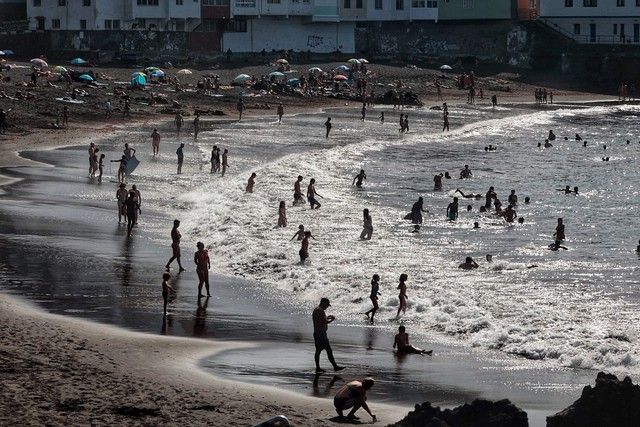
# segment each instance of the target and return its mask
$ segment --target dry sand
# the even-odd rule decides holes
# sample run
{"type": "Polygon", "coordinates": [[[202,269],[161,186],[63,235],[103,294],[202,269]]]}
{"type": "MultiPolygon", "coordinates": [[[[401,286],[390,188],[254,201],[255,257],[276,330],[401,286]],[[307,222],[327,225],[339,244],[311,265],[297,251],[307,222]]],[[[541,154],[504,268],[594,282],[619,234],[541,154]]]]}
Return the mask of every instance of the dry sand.
{"type": "MultiPolygon", "coordinates": [[[[7,295],[0,295],[0,400],[0,425],[188,425],[247,426],[283,413],[296,425],[331,425],[334,414],[331,400],[313,398],[271,388],[218,379],[195,366],[202,357],[244,344],[150,335],[43,312],[7,295]]],[[[406,413],[405,409],[370,402],[382,425],[398,420],[406,413]]]]}

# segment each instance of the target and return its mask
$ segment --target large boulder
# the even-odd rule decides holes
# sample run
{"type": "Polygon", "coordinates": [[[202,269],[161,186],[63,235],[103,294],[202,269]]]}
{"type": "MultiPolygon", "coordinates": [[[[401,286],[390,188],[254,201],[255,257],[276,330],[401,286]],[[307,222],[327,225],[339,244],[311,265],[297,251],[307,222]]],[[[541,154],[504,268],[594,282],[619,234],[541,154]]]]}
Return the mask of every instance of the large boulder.
{"type": "Polygon", "coordinates": [[[434,407],[428,402],[415,406],[415,410],[409,413],[403,420],[390,426],[395,427],[528,427],[528,421],[527,414],[506,399],[495,402],[480,399],[476,399],[471,404],[467,404],[451,409],[442,410],[438,407],[434,407]]]}
{"type": "Polygon", "coordinates": [[[626,377],[621,381],[614,375],[601,372],[597,375],[595,387],[587,386],[583,389],[581,397],[566,409],[554,415],[547,417],[547,427],[635,427],[640,426],[640,386],[633,384],[630,378],[626,377]]]}

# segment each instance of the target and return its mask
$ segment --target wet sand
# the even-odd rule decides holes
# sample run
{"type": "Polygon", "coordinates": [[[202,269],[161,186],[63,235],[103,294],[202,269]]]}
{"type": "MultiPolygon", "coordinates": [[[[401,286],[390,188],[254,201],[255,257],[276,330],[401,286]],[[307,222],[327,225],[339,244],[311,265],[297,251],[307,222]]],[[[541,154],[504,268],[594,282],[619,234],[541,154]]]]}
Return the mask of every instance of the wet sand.
{"type": "MultiPolygon", "coordinates": [[[[29,178],[11,187],[0,218],[3,274],[9,289],[36,301],[53,313],[64,313],[147,332],[208,338],[206,346],[214,346],[209,339],[260,342],[260,347],[250,350],[233,350],[229,347],[208,347],[208,352],[223,348],[229,352],[203,359],[202,366],[232,379],[234,392],[250,401],[256,397],[246,391],[254,388],[235,382],[238,378],[325,397],[343,381],[375,372],[381,384],[371,395],[376,409],[381,401],[393,402],[388,421],[399,418],[409,405],[426,400],[449,406],[477,397],[498,398],[509,397],[529,412],[532,425],[541,425],[544,417],[574,400],[583,384],[589,382],[594,373],[568,370],[549,371],[532,363],[482,354],[473,354],[455,347],[437,347],[433,358],[414,357],[404,361],[395,359],[389,349],[389,337],[377,334],[375,328],[346,328],[336,324],[330,331],[339,360],[343,360],[351,367],[328,389],[332,376],[322,376],[315,387],[310,354],[311,344],[307,309],[293,306],[282,293],[261,291],[259,284],[233,278],[216,276],[212,278],[214,297],[206,304],[197,305],[193,270],[188,272],[177,281],[179,296],[166,320],[161,317],[157,266],[166,262],[167,249],[154,244],[143,229],[137,231],[135,239],[125,240],[122,228],[114,224],[113,202],[97,200],[74,200],[68,197],[80,185],[88,185],[72,161],[84,147],[53,152],[26,153],[26,157],[41,162],[59,163],[57,169],[43,167],[6,171],[14,178],[29,178]]],[[[309,412],[325,421],[313,422],[322,425],[331,415],[331,402],[314,400],[306,406],[296,400],[293,412],[309,412]]],[[[259,420],[259,416],[290,410],[276,403],[266,412],[248,409],[238,426],[259,420]]],[[[41,342],[53,339],[65,346],[63,338],[26,336],[26,340],[41,342]]],[[[124,371],[136,371],[140,368],[127,359],[118,367],[124,371]]],[[[163,213],[145,209],[145,217],[163,218],[163,213]]],[[[209,378],[206,374],[190,365],[190,375],[209,378]]],[[[53,322],[70,319],[40,314],[53,322]]],[[[9,316],[19,320],[22,315],[16,308],[9,316]]],[[[205,356],[204,352],[188,359],[190,363],[205,356]]],[[[8,330],[20,327],[19,322],[8,323],[8,330]]],[[[91,323],[95,333],[103,327],[91,323]]],[[[222,421],[216,412],[210,420],[222,421]]],[[[75,347],[70,344],[64,351],[73,352],[75,347]]],[[[227,391],[221,386],[220,397],[227,391]]],[[[65,323],[60,333],[67,332],[65,323]]]]}

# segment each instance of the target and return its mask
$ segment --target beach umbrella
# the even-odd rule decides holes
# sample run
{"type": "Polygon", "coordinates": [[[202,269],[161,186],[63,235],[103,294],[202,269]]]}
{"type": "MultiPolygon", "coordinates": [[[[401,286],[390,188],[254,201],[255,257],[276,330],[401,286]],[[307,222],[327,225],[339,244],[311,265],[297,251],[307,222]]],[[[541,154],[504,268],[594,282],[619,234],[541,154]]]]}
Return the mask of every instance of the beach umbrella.
{"type": "Polygon", "coordinates": [[[348,66],[344,65],[340,65],[333,70],[338,71],[343,71],[341,72],[349,71],[350,69],[348,66]]]}
{"type": "Polygon", "coordinates": [[[182,69],[177,72],[178,75],[189,75],[193,74],[191,70],[187,69],[182,69]]]}
{"type": "Polygon", "coordinates": [[[289,64],[289,62],[285,59],[279,59],[275,62],[278,64],[289,64]]]}
{"type": "Polygon", "coordinates": [[[156,78],[160,78],[165,76],[165,72],[161,70],[156,70],[151,73],[151,76],[156,78]]]}
{"type": "Polygon", "coordinates": [[[146,74],[142,72],[138,71],[136,72],[135,72],[131,74],[131,78],[134,78],[138,76],[142,76],[146,78],[146,74]]]}
{"type": "Polygon", "coordinates": [[[360,64],[360,61],[358,59],[352,58],[348,60],[347,63],[352,64],[360,64]]]}
{"type": "Polygon", "coordinates": [[[90,82],[95,80],[91,75],[85,74],[83,74],[78,77],[80,81],[90,82]]]}
{"type": "Polygon", "coordinates": [[[65,67],[61,66],[56,66],[55,68],[54,66],[54,71],[58,73],[62,74],[67,72],[67,69],[65,67]]]}
{"type": "Polygon", "coordinates": [[[440,70],[452,70],[452,67],[448,65],[442,65],[440,68],[440,70]]]}
{"type": "Polygon", "coordinates": [[[71,60],[70,63],[73,65],[83,65],[87,63],[88,62],[83,59],[78,57],[71,60]]]}
{"type": "Polygon", "coordinates": [[[132,78],[131,82],[131,86],[134,87],[141,86],[145,86],[146,84],[146,79],[143,73],[132,78]]]}
{"type": "Polygon", "coordinates": [[[294,78],[287,80],[286,84],[289,86],[295,87],[299,85],[300,81],[298,78],[294,78]]]}
{"type": "Polygon", "coordinates": [[[280,72],[276,71],[269,74],[270,77],[280,78],[284,78],[285,76],[286,75],[280,72]]]}
{"type": "Polygon", "coordinates": [[[48,65],[47,62],[39,58],[35,58],[30,60],[30,63],[37,67],[41,68],[45,68],[49,66],[48,65]]]}
{"type": "Polygon", "coordinates": [[[313,67],[307,70],[309,71],[307,72],[312,73],[321,73],[324,71],[321,68],[317,67],[313,67]]]}
{"type": "Polygon", "coordinates": [[[249,75],[245,74],[241,74],[237,76],[236,76],[233,81],[237,83],[243,83],[251,79],[251,78],[249,75]]]}
{"type": "Polygon", "coordinates": [[[148,67],[144,69],[144,72],[148,74],[152,73],[156,71],[161,70],[157,67],[148,67]]]}
{"type": "Polygon", "coordinates": [[[346,76],[342,75],[336,75],[334,78],[334,80],[339,81],[345,81],[349,79],[346,76]]]}
{"type": "Polygon", "coordinates": [[[5,53],[2,51],[0,51],[0,56],[5,56],[5,53]]]}
{"type": "Polygon", "coordinates": [[[370,62],[367,59],[361,58],[358,60],[360,63],[364,63],[366,64],[370,62]]]}
{"type": "Polygon", "coordinates": [[[4,51],[3,49],[4,54],[8,56],[16,54],[11,50],[9,49],[5,49],[4,51]]]}

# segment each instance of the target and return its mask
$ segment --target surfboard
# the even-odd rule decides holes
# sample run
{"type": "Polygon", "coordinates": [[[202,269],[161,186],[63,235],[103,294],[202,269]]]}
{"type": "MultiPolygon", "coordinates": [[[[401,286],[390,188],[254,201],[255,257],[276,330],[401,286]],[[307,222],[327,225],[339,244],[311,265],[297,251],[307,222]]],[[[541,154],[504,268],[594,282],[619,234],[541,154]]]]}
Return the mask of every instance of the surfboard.
{"type": "Polygon", "coordinates": [[[135,156],[134,156],[127,160],[127,175],[129,175],[136,169],[140,162],[139,161],[135,156]]]}

